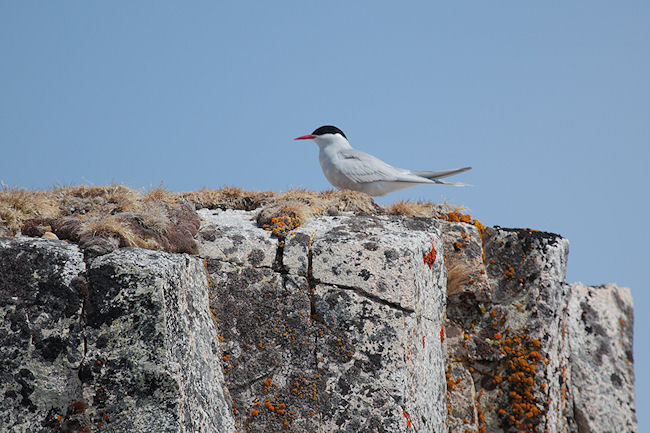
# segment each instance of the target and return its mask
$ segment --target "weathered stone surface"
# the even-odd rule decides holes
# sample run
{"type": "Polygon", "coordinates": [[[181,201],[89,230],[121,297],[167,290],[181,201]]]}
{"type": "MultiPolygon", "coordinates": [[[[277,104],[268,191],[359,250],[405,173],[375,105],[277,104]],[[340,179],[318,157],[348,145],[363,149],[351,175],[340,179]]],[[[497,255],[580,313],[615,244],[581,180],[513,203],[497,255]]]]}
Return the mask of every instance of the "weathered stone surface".
{"type": "Polygon", "coordinates": [[[451,357],[464,361],[467,367],[472,369],[473,381],[477,390],[479,427],[483,426],[487,432],[518,430],[542,432],[567,432],[569,427],[566,415],[570,408],[570,403],[567,399],[568,383],[565,324],[568,292],[564,282],[569,242],[556,235],[528,230],[489,228],[482,237],[491,296],[490,300],[481,302],[478,297],[469,299],[464,308],[454,312],[453,317],[462,330],[462,338],[449,346],[451,357]]]}
{"type": "Polygon", "coordinates": [[[445,274],[442,257],[431,262],[431,268],[425,264],[425,257],[435,258],[442,249],[441,235],[438,222],[432,219],[360,216],[324,217],[312,220],[297,229],[287,238],[284,249],[283,264],[288,272],[310,277],[317,282],[355,289],[368,295],[410,311],[416,311],[430,319],[439,321],[444,308],[445,294],[431,290],[431,278],[438,288],[444,287],[445,274]]]}
{"type": "Polygon", "coordinates": [[[69,404],[82,396],[78,372],[84,354],[82,324],[81,318],[83,298],[71,284],[74,278],[86,269],[79,248],[61,241],[41,239],[10,238],[0,240],[0,402],[0,432],[55,432],[59,425],[57,415],[63,415],[69,404]]]}
{"type": "Polygon", "coordinates": [[[88,349],[83,369],[84,393],[93,421],[105,431],[208,432],[234,431],[227,395],[222,388],[223,379],[219,363],[219,351],[215,343],[217,331],[208,308],[208,283],[202,261],[186,255],[178,255],[138,249],[123,249],[93,260],[88,271],[89,289],[87,340],[88,349]]]}
{"type": "Polygon", "coordinates": [[[198,235],[200,256],[210,260],[217,260],[255,267],[271,267],[276,259],[277,239],[271,239],[271,233],[258,227],[255,221],[255,213],[239,210],[217,210],[202,209],[197,212],[202,220],[198,235]]]}
{"type": "Polygon", "coordinates": [[[410,428],[437,430],[444,422],[444,363],[440,335],[445,302],[444,282],[445,274],[441,252],[442,244],[438,222],[429,219],[364,216],[340,216],[315,219],[295,230],[285,243],[283,264],[288,273],[306,276],[314,286],[312,313],[321,326],[317,343],[317,354],[319,369],[326,381],[326,397],[323,401],[322,424],[324,431],[405,431],[410,428]]]}
{"type": "Polygon", "coordinates": [[[444,363],[440,336],[445,297],[442,255],[435,257],[442,244],[436,221],[428,220],[367,217],[326,217],[313,220],[289,235],[274,268],[256,268],[219,258],[208,262],[212,283],[211,305],[220,326],[225,376],[233,400],[238,430],[249,432],[285,431],[406,432],[414,429],[440,431],[445,421],[444,363]]]}
{"type": "Polygon", "coordinates": [[[391,216],[349,215],[318,217],[295,229],[273,232],[287,238],[278,239],[255,224],[255,212],[201,210],[202,222],[196,241],[206,261],[188,256],[134,249],[82,248],[55,239],[0,239],[0,408],[0,431],[35,432],[132,431],[179,432],[374,432],[447,431],[456,433],[636,431],[633,396],[632,347],[632,303],[628,290],[614,286],[592,287],[564,284],[568,242],[557,235],[522,229],[485,228],[479,224],[391,216]]]}
{"type": "Polygon", "coordinates": [[[448,424],[449,432],[468,433],[475,433],[479,431],[478,413],[476,406],[476,396],[474,384],[471,374],[467,367],[460,362],[450,361],[447,366],[447,385],[448,407],[448,424]]]}
{"type": "Polygon", "coordinates": [[[319,401],[321,417],[320,431],[377,432],[438,431],[444,423],[445,391],[440,333],[440,323],[401,309],[392,307],[352,290],[317,284],[314,297],[316,319],[322,324],[322,334],[317,335],[316,352],[319,372],[326,386],[319,401]]]}
{"type": "Polygon", "coordinates": [[[317,369],[314,352],[317,332],[311,317],[310,291],[305,278],[288,278],[268,268],[242,268],[229,263],[213,262],[209,267],[212,282],[211,305],[221,332],[222,362],[226,384],[229,388],[238,431],[251,432],[289,431],[293,432],[318,431],[318,398],[323,385],[317,369]]]}
{"type": "Polygon", "coordinates": [[[575,420],[579,432],[599,432],[608,433],[637,431],[634,398],[634,379],[632,347],[633,341],[633,304],[629,289],[610,284],[593,288],[578,282],[570,285],[571,295],[568,310],[569,315],[568,330],[570,345],[571,388],[573,399],[575,420]]]}

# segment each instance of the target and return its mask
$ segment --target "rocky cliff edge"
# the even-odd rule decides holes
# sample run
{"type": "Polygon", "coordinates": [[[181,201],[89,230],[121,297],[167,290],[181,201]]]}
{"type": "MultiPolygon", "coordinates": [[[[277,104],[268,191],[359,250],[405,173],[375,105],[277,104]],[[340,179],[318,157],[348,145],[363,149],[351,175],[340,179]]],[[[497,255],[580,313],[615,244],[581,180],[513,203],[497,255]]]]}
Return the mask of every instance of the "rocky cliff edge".
{"type": "Polygon", "coordinates": [[[168,217],[161,230],[149,232],[136,211],[121,217],[148,247],[165,251],[128,247],[128,237],[100,236],[80,223],[71,231],[71,215],[38,216],[20,221],[25,235],[58,237],[46,233],[71,233],[69,241],[18,236],[0,238],[0,399],[0,430],[14,432],[546,432],[636,432],[632,343],[633,309],[629,289],[608,285],[596,287],[565,283],[568,241],[557,235],[532,230],[486,227],[465,215],[442,209],[423,217],[377,211],[376,205],[364,202],[365,213],[322,204],[301,210],[265,196],[259,202],[242,200],[239,209],[168,203],[155,211],[168,217]],[[163,228],[172,220],[176,231],[163,228]]]}

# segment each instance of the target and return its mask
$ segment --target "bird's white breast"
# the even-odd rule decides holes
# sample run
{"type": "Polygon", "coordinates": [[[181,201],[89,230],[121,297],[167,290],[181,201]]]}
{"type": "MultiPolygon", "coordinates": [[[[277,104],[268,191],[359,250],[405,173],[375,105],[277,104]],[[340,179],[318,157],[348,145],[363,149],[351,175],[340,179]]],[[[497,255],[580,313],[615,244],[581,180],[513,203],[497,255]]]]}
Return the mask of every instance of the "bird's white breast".
{"type": "Polygon", "coordinates": [[[324,174],[328,181],[337,188],[342,189],[354,189],[355,183],[345,176],[336,165],[336,161],[340,159],[339,151],[343,149],[337,149],[330,146],[325,148],[321,148],[319,152],[319,161],[324,174]]]}

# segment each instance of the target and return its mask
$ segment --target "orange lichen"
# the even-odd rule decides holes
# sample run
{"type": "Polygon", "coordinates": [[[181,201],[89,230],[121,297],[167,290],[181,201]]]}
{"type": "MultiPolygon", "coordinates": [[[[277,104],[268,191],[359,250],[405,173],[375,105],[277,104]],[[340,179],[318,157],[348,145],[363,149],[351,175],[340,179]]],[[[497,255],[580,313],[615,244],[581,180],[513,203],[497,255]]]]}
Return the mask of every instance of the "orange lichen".
{"type": "MultiPolygon", "coordinates": [[[[541,363],[548,363],[548,359],[543,356],[539,351],[541,344],[539,340],[530,338],[525,331],[520,333],[515,333],[500,340],[501,351],[505,356],[503,364],[505,371],[505,379],[495,375],[494,380],[496,384],[504,380],[505,386],[503,390],[508,392],[509,410],[502,409],[497,412],[505,422],[520,431],[533,432],[548,403],[540,401],[535,394],[536,367],[541,363]]],[[[541,390],[545,388],[540,386],[541,390]]]]}
{"type": "Polygon", "coordinates": [[[422,336],[422,347],[424,350],[425,346],[425,336],[422,336]]]}
{"type": "Polygon", "coordinates": [[[449,212],[448,214],[444,215],[443,214],[443,219],[446,219],[447,221],[454,222],[460,222],[469,223],[471,220],[471,215],[467,214],[463,214],[455,212],[449,212]]]}
{"type": "Polygon", "coordinates": [[[251,411],[251,416],[258,416],[259,414],[260,413],[256,410],[254,409],[252,410],[251,411]]]}
{"type": "Polygon", "coordinates": [[[459,377],[455,379],[451,379],[451,374],[449,370],[449,368],[446,373],[447,386],[447,390],[449,391],[453,391],[458,385],[462,380],[463,379],[459,377]]]}
{"type": "Polygon", "coordinates": [[[504,265],[507,266],[506,269],[506,270],[503,276],[506,280],[509,280],[514,275],[515,271],[513,267],[508,265],[504,265]]]}
{"type": "Polygon", "coordinates": [[[441,323],[441,327],[440,334],[441,344],[444,343],[445,337],[445,332],[444,327],[441,323]]]}
{"type": "Polygon", "coordinates": [[[403,414],[404,418],[405,418],[407,423],[407,427],[410,428],[412,427],[412,423],[409,415],[407,411],[404,411],[403,414]]]}
{"type": "Polygon", "coordinates": [[[437,256],[437,251],[436,251],[433,238],[431,238],[431,240],[432,248],[430,252],[423,256],[424,263],[429,266],[430,270],[432,268],[437,256]]]}

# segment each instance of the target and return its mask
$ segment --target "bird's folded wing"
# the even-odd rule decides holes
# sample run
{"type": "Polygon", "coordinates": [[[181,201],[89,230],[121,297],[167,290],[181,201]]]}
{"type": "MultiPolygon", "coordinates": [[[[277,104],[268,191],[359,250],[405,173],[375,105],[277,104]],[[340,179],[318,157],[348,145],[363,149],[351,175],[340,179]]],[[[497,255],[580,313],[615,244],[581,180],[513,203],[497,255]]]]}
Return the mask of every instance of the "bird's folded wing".
{"type": "Polygon", "coordinates": [[[343,151],[339,152],[339,158],[337,162],[337,168],[348,178],[357,183],[364,183],[380,181],[406,182],[419,183],[434,183],[433,181],[408,172],[408,171],[393,167],[377,158],[364,152],[354,149],[348,149],[343,151]]]}

